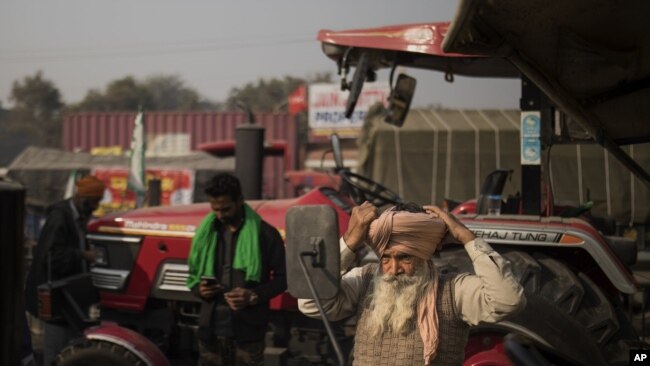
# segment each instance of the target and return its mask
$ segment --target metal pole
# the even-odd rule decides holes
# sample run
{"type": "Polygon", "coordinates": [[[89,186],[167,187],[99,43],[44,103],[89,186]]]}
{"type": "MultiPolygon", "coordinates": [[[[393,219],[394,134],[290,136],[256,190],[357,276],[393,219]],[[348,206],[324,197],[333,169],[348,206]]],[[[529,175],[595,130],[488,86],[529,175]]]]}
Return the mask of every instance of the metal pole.
{"type": "Polygon", "coordinates": [[[310,290],[313,296],[319,311],[329,337],[332,344],[338,360],[339,361],[339,365],[343,366],[344,364],[343,354],[337,341],[330,323],[326,315],[318,297],[316,290],[311,277],[308,271],[304,262],[304,256],[314,256],[317,254],[314,252],[301,252],[299,258],[300,265],[305,276],[310,290]]]}
{"type": "Polygon", "coordinates": [[[157,178],[149,180],[148,185],[148,199],[147,199],[149,207],[155,207],[161,205],[161,195],[162,191],[161,186],[161,179],[157,178]]]}
{"type": "MultiPolygon", "coordinates": [[[[522,162],[521,167],[521,201],[522,214],[529,215],[538,215],[542,212],[540,208],[542,199],[541,192],[541,161],[524,163],[524,159],[523,155],[527,149],[530,151],[536,151],[541,159],[542,154],[540,136],[524,136],[524,129],[525,125],[522,121],[522,130],[520,134],[522,162]]],[[[540,112],[543,96],[542,92],[526,77],[522,75],[521,80],[521,95],[520,106],[522,114],[527,112],[540,113],[537,117],[539,123],[543,123],[540,112]]]]}

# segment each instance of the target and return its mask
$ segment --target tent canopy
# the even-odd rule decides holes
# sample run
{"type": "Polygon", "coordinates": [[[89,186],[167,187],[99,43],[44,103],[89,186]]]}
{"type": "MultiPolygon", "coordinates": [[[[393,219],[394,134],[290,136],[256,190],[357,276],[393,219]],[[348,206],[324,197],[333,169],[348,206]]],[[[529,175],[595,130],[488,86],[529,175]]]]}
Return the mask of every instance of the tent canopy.
{"type": "MultiPolygon", "coordinates": [[[[494,169],[513,169],[512,180],[506,184],[505,196],[515,194],[521,190],[519,118],[520,110],[475,110],[415,109],[410,112],[402,128],[397,128],[384,122],[382,116],[371,117],[367,120],[360,138],[360,152],[358,169],[360,173],[387,186],[409,201],[440,204],[444,198],[463,200],[477,197],[484,178],[494,169]]],[[[619,224],[650,222],[650,190],[601,147],[593,143],[577,145],[554,145],[550,152],[550,172],[556,203],[571,203],[576,205],[589,201],[594,201],[593,214],[601,216],[613,216],[619,224]]],[[[650,144],[640,144],[623,148],[642,166],[650,166],[650,144]]]]}
{"type": "Polygon", "coordinates": [[[650,143],[650,126],[648,122],[650,93],[650,29],[647,25],[650,2],[643,0],[618,1],[596,0],[579,0],[550,2],[543,0],[521,1],[517,0],[487,1],[461,0],[455,17],[442,45],[444,51],[500,58],[504,56],[544,92],[552,102],[583,127],[593,138],[646,184],[650,187],[650,173],[647,165],[636,164],[634,160],[621,145],[650,143]]]}
{"type": "MultiPolygon", "coordinates": [[[[38,207],[45,207],[54,202],[63,198],[67,181],[71,171],[88,172],[95,168],[102,167],[106,168],[111,167],[128,168],[129,164],[128,156],[101,156],[84,153],[74,153],[55,149],[32,147],[25,148],[21,154],[17,156],[8,168],[7,176],[25,186],[27,190],[27,204],[38,207]]],[[[161,169],[190,169],[195,171],[195,187],[202,187],[209,178],[218,171],[234,171],[234,158],[217,158],[203,152],[196,152],[185,156],[146,158],[146,167],[161,169]]],[[[205,198],[201,189],[195,189],[194,202],[200,201],[205,198]]]]}

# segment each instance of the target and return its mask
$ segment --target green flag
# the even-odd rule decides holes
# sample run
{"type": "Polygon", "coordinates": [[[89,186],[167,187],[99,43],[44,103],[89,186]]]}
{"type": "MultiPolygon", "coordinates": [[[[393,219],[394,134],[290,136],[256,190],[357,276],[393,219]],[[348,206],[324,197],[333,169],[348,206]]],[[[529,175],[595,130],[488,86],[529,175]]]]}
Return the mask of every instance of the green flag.
{"type": "Polygon", "coordinates": [[[145,185],[145,154],[146,146],[145,139],[144,116],[143,112],[139,111],[135,120],[132,140],[131,142],[130,161],[128,182],[129,188],[133,190],[136,194],[136,207],[142,207],[146,188],[145,185]]]}

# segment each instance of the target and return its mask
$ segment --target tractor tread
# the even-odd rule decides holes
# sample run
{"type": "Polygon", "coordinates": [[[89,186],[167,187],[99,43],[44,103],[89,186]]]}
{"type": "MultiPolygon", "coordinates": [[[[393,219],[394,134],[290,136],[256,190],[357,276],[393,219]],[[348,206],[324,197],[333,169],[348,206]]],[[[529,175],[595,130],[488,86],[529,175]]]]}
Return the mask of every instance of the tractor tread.
{"type": "Polygon", "coordinates": [[[566,310],[567,314],[575,314],[581,306],[585,293],[584,289],[578,278],[572,271],[559,261],[541,254],[535,255],[541,265],[547,269],[553,276],[543,283],[540,293],[544,297],[552,301],[561,308],[566,310]]]}
{"type": "Polygon", "coordinates": [[[120,361],[122,365],[145,366],[145,362],[127,349],[119,345],[109,342],[83,338],[73,342],[70,346],[66,347],[57,357],[57,364],[63,366],[72,366],[93,364],[100,366],[104,365],[103,361],[108,362],[105,364],[118,365],[113,361],[105,359],[105,355],[111,355],[111,357],[120,361]]]}
{"type": "MultiPolygon", "coordinates": [[[[567,352],[578,349],[582,350],[580,357],[585,364],[618,364],[627,357],[627,342],[635,339],[635,335],[624,329],[620,322],[626,319],[620,316],[611,301],[587,275],[575,272],[563,262],[540,252],[528,252],[501,247],[497,249],[510,263],[514,277],[521,284],[528,299],[528,309],[511,317],[508,321],[513,321],[541,336],[560,350],[567,352]],[[559,341],[560,334],[572,334],[566,341],[559,341]],[[541,311],[550,313],[538,319],[541,311]]],[[[471,261],[464,249],[441,251],[436,263],[447,272],[467,272],[474,273],[471,261]]]]}

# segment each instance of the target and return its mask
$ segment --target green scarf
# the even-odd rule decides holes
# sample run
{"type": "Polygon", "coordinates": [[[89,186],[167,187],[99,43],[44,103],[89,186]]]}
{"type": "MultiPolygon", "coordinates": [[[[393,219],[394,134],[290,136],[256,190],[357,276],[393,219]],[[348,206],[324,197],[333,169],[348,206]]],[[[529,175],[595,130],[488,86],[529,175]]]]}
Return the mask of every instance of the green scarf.
{"type": "MultiPolygon", "coordinates": [[[[245,280],[260,282],[261,278],[261,256],[259,242],[259,236],[261,224],[261,217],[248,205],[244,203],[244,222],[237,238],[233,267],[235,269],[245,271],[245,280]]],[[[201,276],[214,276],[214,269],[217,241],[217,233],[214,228],[215,214],[211,211],[203,220],[194,234],[188,260],[189,270],[189,276],[187,280],[187,287],[192,288],[200,282],[201,276]]]]}

